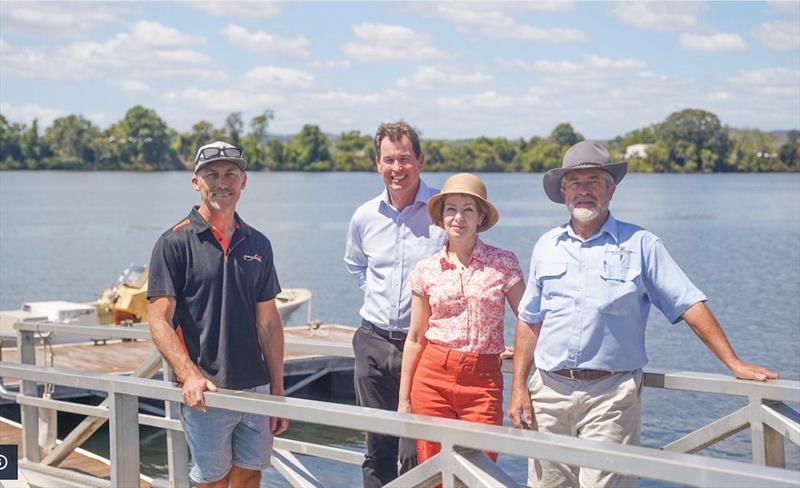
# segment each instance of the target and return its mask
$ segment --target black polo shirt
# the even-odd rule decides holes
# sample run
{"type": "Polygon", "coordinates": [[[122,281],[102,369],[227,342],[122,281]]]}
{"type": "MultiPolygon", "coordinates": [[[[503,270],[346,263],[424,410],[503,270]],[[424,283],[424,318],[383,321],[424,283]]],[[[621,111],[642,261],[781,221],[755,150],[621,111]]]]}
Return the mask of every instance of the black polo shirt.
{"type": "Polygon", "coordinates": [[[180,327],[189,356],[203,374],[221,388],[244,389],[269,383],[269,370],[260,348],[256,327],[256,303],[273,299],[281,290],[273,263],[273,256],[270,241],[261,233],[245,224],[235,213],[237,227],[225,252],[224,239],[218,231],[210,226],[194,207],[188,217],[163,234],[154,247],[150,263],[147,299],[169,295],[177,300],[172,327],[180,327]]]}

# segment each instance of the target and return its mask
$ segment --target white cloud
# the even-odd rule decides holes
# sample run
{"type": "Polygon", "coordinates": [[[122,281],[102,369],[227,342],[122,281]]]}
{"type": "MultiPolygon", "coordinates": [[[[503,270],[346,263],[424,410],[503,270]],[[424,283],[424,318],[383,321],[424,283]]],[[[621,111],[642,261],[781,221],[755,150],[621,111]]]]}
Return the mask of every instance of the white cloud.
{"type": "Polygon", "coordinates": [[[346,44],[343,49],[346,55],[364,61],[413,60],[423,61],[443,58],[445,53],[430,45],[431,41],[428,36],[418,33],[404,26],[363,22],[353,26],[353,32],[357,40],[346,44]]]}
{"type": "Polygon", "coordinates": [[[125,91],[129,93],[141,93],[148,92],[151,90],[149,85],[140,81],[134,80],[124,79],[126,80],[118,80],[115,84],[120,88],[125,91]]]}
{"type": "Polygon", "coordinates": [[[314,77],[312,74],[302,71],[286,68],[274,66],[259,66],[248,71],[243,77],[243,81],[246,86],[252,89],[271,88],[289,88],[308,89],[313,85],[314,77]]]}
{"type": "Polygon", "coordinates": [[[793,21],[771,21],[762,23],[757,29],[753,31],[753,35],[761,44],[770,49],[780,51],[793,51],[800,50],[800,21],[797,20],[793,21]]]}
{"type": "Polygon", "coordinates": [[[10,32],[28,34],[32,31],[41,36],[70,37],[79,37],[97,28],[102,25],[114,22],[127,8],[123,5],[113,5],[90,2],[0,2],[0,23],[3,32],[10,32]]]}
{"type": "Polygon", "coordinates": [[[630,58],[621,58],[615,59],[603,57],[595,55],[589,55],[587,58],[587,64],[591,69],[608,71],[617,70],[626,70],[643,68],[647,66],[646,62],[638,59],[630,58]]]}
{"type": "MultiPolygon", "coordinates": [[[[153,22],[138,22],[130,26],[129,32],[122,32],[107,40],[99,42],[87,41],[74,42],[56,50],[38,49],[15,50],[8,46],[0,61],[4,73],[21,78],[55,80],[53,81],[83,79],[94,76],[108,77],[119,74],[126,78],[133,71],[140,78],[205,78],[211,75],[207,67],[212,63],[209,57],[188,47],[204,41],[201,37],[183,35],[178,31],[153,22]],[[53,66],[68,66],[69,69],[54,70],[53,66]]],[[[218,78],[219,73],[213,75],[218,78]]]]}
{"type": "Polygon", "coordinates": [[[190,47],[202,44],[206,41],[202,36],[193,36],[182,33],[177,30],[152,21],[140,21],[133,24],[130,29],[134,41],[150,48],[173,48],[190,47]]]}
{"type": "Polygon", "coordinates": [[[494,110],[508,108],[514,105],[515,101],[513,97],[501,95],[491,90],[485,92],[473,95],[458,97],[441,97],[437,99],[436,104],[443,109],[471,109],[476,108],[494,110]]]}
{"type": "Polygon", "coordinates": [[[708,99],[711,101],[726,101],[731,100],[734,98],[732,93],[728,91],[720,90],[722,91],[715,91],[708,94],[708,99]]]}
{"type": "Polygon", "coordinates": [[[233,89],[211,90],[203,90],[195,87],[191,87],[177,92],[170,92],[165,95],[164,99],[171,102],[178,102],[190,107],[200,107],[216,113],[228,113],[236,111],[243,111],[251,109],[255,106],[274,106],[283,101],[282,97],[264,93],[251,93],[233,89]]]}
{"type": "Polygon", "coordinates": [[[539,72],[547,74],[554,74],[558,75],[567,74],[574,74],[580,72],[584,69],[583,65],[567,61],[538,60],[534,64],[534,68],[539,72]]]}
{"type": "Polygon", "coordinates": [[[685,33],[680,36],[680,46],[690,51],[709,53],[734,52],[741,52],[747,49],[747,44],[738,34],[720,33],[709,35],[698,35],[685,33]]]}
{"type": "Polygon", "coordinates": [[[732,84],[747,87],[767,96],[779,96],[783,97],[800,98],[800,70],[791,69],[779,67],[756,70],[744,70],[728,78],[732,84]]]}
{"type": "Polygon", "coordinates": [[[311,67],[315,68],[328,69],[333,69],[350,68],[352,63],[348,60],[341,60],[321,59],[307,62],[306,64],[311,67]]]}
{"type": "Polygon", "coordinates": [[[490,81],[494,78],[490,75],[479,71],[471,72],[458,71],[451,68],[441,68],[434,66],[421,66],[410,78],[401,78],[394,84],[401,89],[416,89],[427,90],[442,86],[465,85],[472,85],[485,83],[490,81]]]}
{"type": "MultiPolygon", "coordinates": [[[[554,43],[587,41],[588,37],[583,31],[572,28],[542,28],[519,23],[511,16],[506,14],[500,10],[498,5],[492,4],[469,2],[440,2],[435,5],[435,12],[446,19],[452,22],[461,30],[469,34],[477,34],[482,36],[520,40],[525,41],[554,43]]],[[[553,9],[553,5],[542,5],[542,10],[553,9]]],[[[511,4],[500,4],[504,7],[515,7],[511,4]]],[[[571,3],[563,6],[571,8],[571,3]]],[[[531,8],[537,9],[534,3],[531,8]]]]}
{"type": "Polygon", "coordinates": [[[694,3],[680,2],[621,2],[613,4],[610,13],[622,23],[646,29],[661,31],[680,31],[692,28],[698,24],[696,15],[699,5],[694,3]]]}
{"type": "Polygon", "coordinates": [[[255,52],[274,55],[289,58],[298,58],[303,59],[309,57],[309,41],[305,36],[300,35],[292,39],[287,38],[261,31],[255,32],[251,32],[240,26],[232,24],[226,27],[222,32],[225,37],[235,46],[255,52]]]}
{"type": "Polygon", "coordinates": [[[572,11],[575,7],[575,2],[567,0],[540,0],[524,4],[529,10],[547,12],[561,12],[572,11]]]}
{"type": "Polygon", "coordinates": [[[64,115],[63,110],[45,107],[35,104],[16,105],[5,103],[0,103],[0,112],[10,121],[16,121],[30,125],[34,119],[38,119],[38,124],[40,131],[51,125],[54,119],[64,115]]]}
{"type": "Polygon", "coordinates": [[[228,17],[240,19],[263,19],[277,16],[280,12],[280,8],[279,4],[265,1],[213,1],[209,2],[187,2],[187,4],[204,11],[212,15],[220,17],[228,17]]]}

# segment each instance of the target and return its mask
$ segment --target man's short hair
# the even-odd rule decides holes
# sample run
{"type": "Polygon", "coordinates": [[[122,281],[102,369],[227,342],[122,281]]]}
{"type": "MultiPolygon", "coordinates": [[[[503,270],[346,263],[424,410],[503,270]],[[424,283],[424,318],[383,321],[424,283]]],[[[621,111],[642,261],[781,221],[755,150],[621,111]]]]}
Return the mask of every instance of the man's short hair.
{"type": "Polygon", "coordinates": [[[416,159],[420,157],[422,153],[419,138],[416,131],[406,122],[401,121],[393,123],[382,123],[378,128],[374,140],[374,145],[376,158],[380,160],[380,146],[383,139],[387,136],[393,142],[398,143],[403,136],[407,136],[411,142],[416,159]]]}
{"type": "MultiPolygon", "coordinates": [[[[606,180],[609,187],[616,185],[613,175],[607,171],[601,169],[601,172],[606,180]]],[[[569,173],[570,172],[566,172],[561,178],[561,183],[560,185],[563,190],[566,186],[566,178],[569,173]]]]}

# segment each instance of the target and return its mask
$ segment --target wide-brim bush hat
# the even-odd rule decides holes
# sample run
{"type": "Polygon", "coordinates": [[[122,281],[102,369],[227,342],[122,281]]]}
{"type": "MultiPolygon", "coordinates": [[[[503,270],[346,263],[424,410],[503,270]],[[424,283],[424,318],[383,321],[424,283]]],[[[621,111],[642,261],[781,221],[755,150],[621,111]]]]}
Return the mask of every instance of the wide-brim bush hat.
{"type": "Polygon", "coordinates": [[[590,141],[582,141],[570,147],[564,155],[561,168],[554,168],[544,174],[543,181],[544,192],[555,203],[565,203],[561,193],[561,181],[563,176],[571,170],[595,168],[603,170],[611,174],[617,185],[627,173],[627,161],[612,162],[608,150],[601,144],[590,141]]]}
{"type": "Polygon", "coordinates": [[[195,174],[203,167],[215,161],[228,161],[237,165],[242,171],[246,171],[247,162],[241,149],[231,144],[221,141],[216,141],[199,148],[196,155],[194,172],[195,174]]]}
{"type": "Polygon", "coordinates": [[[477,232],[482,232],[487,230],[497,223],[499,219],[499,213],[495,207],[488,199],[486,187],[480,178],[470,173],[459,173],[448,178],[445,182],[440,192],[429,199],[427,206],[428,213],[432,222],[438,226],[444,228],[443,221],[443,205],[446,196],[452,194],[462,194],[471,196],[479,200],[485,204],[486,214],[483,221],[477,228],[477,232]]]}

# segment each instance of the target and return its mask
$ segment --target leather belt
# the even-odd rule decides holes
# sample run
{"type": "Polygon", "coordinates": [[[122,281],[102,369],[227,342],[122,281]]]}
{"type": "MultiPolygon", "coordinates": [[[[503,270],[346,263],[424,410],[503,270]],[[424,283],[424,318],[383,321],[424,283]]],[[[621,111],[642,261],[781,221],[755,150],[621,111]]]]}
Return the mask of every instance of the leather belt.
{"type": "Polygon", "coordinates": [[[600,370],[580,369],[559,369],[551,372],[557,375],[570,378],[576,380],[596,380],[613,374],[613,372],[600,370]]]}
{"type": "Polygon", "coordinates": [[[377,326],[366,319],[362,319],[362,327],[370,331],[387,339],[394,341],[405,341],[407,334],[406,332],[395,330],[387,330],[377,326]]]}

